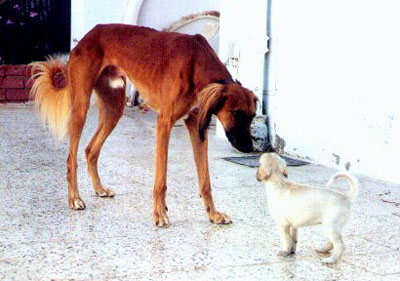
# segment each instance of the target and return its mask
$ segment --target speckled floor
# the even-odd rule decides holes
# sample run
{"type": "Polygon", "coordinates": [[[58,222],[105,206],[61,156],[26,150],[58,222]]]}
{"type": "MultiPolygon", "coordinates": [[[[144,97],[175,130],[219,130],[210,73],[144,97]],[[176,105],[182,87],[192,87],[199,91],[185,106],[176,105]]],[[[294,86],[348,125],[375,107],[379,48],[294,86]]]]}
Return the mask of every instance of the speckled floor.
{"type": "MultiPolygon", "coordinates": [[[[197,193],[197,178],[188,137],[184,127],[180,124],[173,130],[169,154],[168,203],[171,226],[167,229],[158,229],[151,225],[155,118],[154,114],[142,114],[129,109],[105,145],[100,158],[100,174],[104,183],[116,191],[115,198],[100,199],[94,195],[87,173],[83,151],[96,127],[96,110],[91,109],[80,147],[78,176],[81,194],[87,206],[86,211],[72,211],[68,208],[65,172],[67,141],[56,144],[38,121],[31,105],[0,105],[0,280],[300,280],[400,280],[400,205],[400,187],[365,177],[360,177],[360,195],[353,207],[352,219],[345,232],[346,251],[340,264],[330,267],[321,264],[322,256],[315,253],[312,249],[324,241],[320,226],[300,229],[298,251],[294,257],[284,258],[276,256],[279,244],[273,222],[267,211],[264,187],[255,180],[255,169],[227,162],[221,157],[238,155],[226,141],[210,137],[210,163],[214,197],[218,209],[228,213],[233,219],[233,225],[221,226],[209,224],[197,193]]],[[[308,165],[289,169],[292,180],[323,186],[334,170],[320,166],[308,165]]]]}

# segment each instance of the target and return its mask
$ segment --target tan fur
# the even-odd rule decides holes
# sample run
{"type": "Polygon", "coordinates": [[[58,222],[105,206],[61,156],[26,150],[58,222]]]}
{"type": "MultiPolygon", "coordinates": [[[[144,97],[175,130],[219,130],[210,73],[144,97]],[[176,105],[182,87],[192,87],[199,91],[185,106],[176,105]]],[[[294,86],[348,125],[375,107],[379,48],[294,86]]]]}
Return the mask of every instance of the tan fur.
{"type": "Polygon", "coordinates": [[[56,71],[60,72],[67,78],[67,65],[66,61],[60,58],[49,58],[47,62],[40,62],[32,63],[32,79],[35,79],[30,94],[34,98],[35,102],[36,108],[44,124],[48,126],[53,136],[59,140],[63,139],[67,135],[68,129],[68,122],[70,115],[71,107],[70,96],[68,87],[58,88],[53,84],[53,76],[56,71]]]}
{"type": "Polygon", "coordinates": [[[208,127],[210,123],[211,119],[211,115],[217,113],[219,105],[221,105],[223,101],[223,94],[224,86],[216,83],[212,83],[203,89],[198,95],[198,99],[197,103],[200,110],[198,118],[198,126],[200,129],[200,137],[204,140],[204,132],[208,127]]]}
{"type": "Polygon", "coordinates": [[[350,185],[350,190],[348,194],[342,194],[331,190],[318,188],[295,183],[287,179],[287,169],[284,160],[274,153],[265,153],[260,158],[260,164],[257,173],[257,180],[261,181],[265,184],[268,201],[268,206],[273,217],[276,222],[279,234],[282,241],[282,250],[277,253],[281,256],[287,256],[295,253],[297,244],[297,228],[321,223],[325,234],[328,239],[328,243],[323,247],[317,249],[318,252],[326,253],[332,250],[334,251],[330,257],[323,259],[323,263],[332,264],[337,262],[341,257],[344,251],[344,244],[342,238],[342,231],[350,215],[350,208],[357,193],[357,182],[355,178],[346,172],[340,172],[334,175],[329,182],[329,184],[339,179],[345,179],[349,181],[350,185]]]}

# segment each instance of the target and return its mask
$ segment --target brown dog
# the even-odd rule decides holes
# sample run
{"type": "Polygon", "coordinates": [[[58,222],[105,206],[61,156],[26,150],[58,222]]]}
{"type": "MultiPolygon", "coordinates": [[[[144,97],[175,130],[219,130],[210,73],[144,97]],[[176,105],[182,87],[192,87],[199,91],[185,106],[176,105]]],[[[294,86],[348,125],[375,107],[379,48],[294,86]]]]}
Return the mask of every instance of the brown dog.
{"type": "Polygon", "coordinates": [[[100,196],[113,196],[115,192],[103,186],[98,175],[97,162],[102,145],[123,114],[125,99],[126,76],[131,80],[149,106],[158,113],[156,141],[156,173],[153,194],[153,224],[166,227],[168,223],[166,200],[166,181],[168,146],[171,128],[178,119],[187,116],[185,123],[190,135],[198,174],[201,196],[211,222],[221,224],[231,223],[231,219],[225,214],[217,211],[213,202],[208,168],[207,141],[207,130],[213,113],[221,122],[232,145],[239,150],[245,152],[252,152],[252,142],[250,132],[250,125],[256,109],[256,96],[237,82],[233,81],[230,74],[204,38],[200,35],[186,35],[177,33],[159,32],[149,28],[117,24],[95,26],[71,52],[68,65],[56,59],[47,62],[34,64],[35,80],[32,90],[36,104],[43,119],[60,139],[68,132],[70,139],[70,146],[67,164],[68,200],[71,208],[77,210],[84,209],[85,205],[79,195],[77,184],[77,149],[89,106],[91,93],[95,91],[99,98],[100,121],[98,129],[86,149],[88,168],[96,193],[100,196]],[[62,73],[66,80],[65,86],[57,86],[53,78],[62,73]]]}

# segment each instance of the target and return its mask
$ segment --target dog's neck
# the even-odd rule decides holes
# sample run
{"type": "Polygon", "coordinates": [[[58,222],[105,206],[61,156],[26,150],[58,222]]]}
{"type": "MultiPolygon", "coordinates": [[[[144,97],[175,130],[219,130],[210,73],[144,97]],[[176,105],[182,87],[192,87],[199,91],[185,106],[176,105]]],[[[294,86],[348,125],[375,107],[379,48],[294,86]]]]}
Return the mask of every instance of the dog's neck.
{"type": "Polygon", "coordinates": [[[285,186],[285,185],[288,181],[288,179],[282,175],[277,174],[273,174],[264,182],[266,183],[273,184],[271,185],[275,187],[273,188],[279,189],[285,186]]]}
{"type": "Polygon", "coordinates": [[[232,79],[230,76],[230,78],[222,80],[220,80],[216,81],[216,83],[224,85],[232,83],[236,83],[237,84],[242,85],[241,82],[236,79],[232,79]]]}

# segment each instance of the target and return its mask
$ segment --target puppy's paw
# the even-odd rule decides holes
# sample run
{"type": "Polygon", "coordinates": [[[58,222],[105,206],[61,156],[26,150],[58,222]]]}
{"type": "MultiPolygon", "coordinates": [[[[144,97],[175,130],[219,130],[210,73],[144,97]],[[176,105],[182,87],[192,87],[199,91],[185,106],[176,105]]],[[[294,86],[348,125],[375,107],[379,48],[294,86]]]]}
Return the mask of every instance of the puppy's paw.
{"type": "Polygon", "coordinates": [[[333,249],[333,245],[330,243],[327,244],[327,245],[315,248],[315,251],[319,253],[328,253],[333,249]]]}
{"type": "Polygon", "coordinates": [[[291,251],[278,251],[277,255],[280,256],[285,257],[291,255],[291,251]]]}
{"type": "Polygon", "coordinates": [[[97,186],[99,187],[95,187],[95,193],[100,197],[113,197],[115,196],[115,192],[111,189],[107,188],[103,186],[97,186]]]}
{"type": "Polygon", "coordinates": [[[223,213],[217,212],[214,213],[209,215],[210,222],[217,224],[231,224],[232,222],[231,218],[227,215],[223,213]]]}
{"type": "Polygon", "coordinates": [[[78,197],[71,197],[73,198],[68,198],[68,202],[71,209],[74,210],[84,210],[86,207],[84,202],[78,197]]]}
{"type": "Polygon", "coordinates": [[[336,263],[337,261],[338,260],[332,257],[328,257],[330,258],[326,258],[322,260],[322,263],[327,265],[331,265],[336,263]]]}

